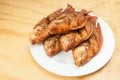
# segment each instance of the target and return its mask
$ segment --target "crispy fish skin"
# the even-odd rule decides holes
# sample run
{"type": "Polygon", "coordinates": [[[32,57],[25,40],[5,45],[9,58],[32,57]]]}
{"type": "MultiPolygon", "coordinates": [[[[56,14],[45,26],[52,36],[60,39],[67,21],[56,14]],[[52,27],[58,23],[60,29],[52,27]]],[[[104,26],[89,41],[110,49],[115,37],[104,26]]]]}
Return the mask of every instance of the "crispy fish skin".
{"type": "Polygon", "coordinates": [[[94,16],[90,16],[84,28],[80,29],[79,30],[79,34],[81,35],[82,39],[82,41],[81,42],[88,39],[90,37],[94,30],[96,23],[98,17],[94,16]]]}
{"type": "Polygon", "coordinates": [[[60,38],[60,42],[62,50],[66,52],[71,49],[75,47],[77,44],[78,46],[79,41],[80,43],[81,38],[80,34],[76,31],[73,31],[69,33],[61,36],[60,38]]]}
{"type": "Polygon", "coordinates": [[[61,17],[66,15],[74,11],[74,7],[73,9],[72,6],[68,4],[67,8],[63,11],[61,10],[63,9],[59,9],[51,14],[44,18],[36,24],[34,28],[33,29],[32,33],[31,33],[29,38],[31,43],[34,44],[42,42],[48,37],[50,36],[50,35],[47,29],[49,23],[55,19],[61,16],[61,17]]]}
{"type": "Polygon", "coordinates": [[[61,19],[53,20],[48,26],[48,30],[50,34],[59,34],[67,32],[71,30],[79,29],[80,28],[84,27],[84,25],[85,25],[87,21],[87,17],[81,14],[82,12],[83,11],[79,12],[74,11],[74,12],[71,13],[65,16],[61,19]]]}
{"type": "Polygon", "coordinates": [[[96,28],[95,28],[93,33],[90,38],[82,43],[78,46],[72,50],[72,52],[75,64],[78,66],[82,66],[83,65],[89,61],[90,61],[92,57],[94,57],[97,53],[98,55],[98,53],[100,50],[102,46],[103,42],[102,32],[101,31],[100,24],[98,23],[96,28]]]}
{"type": "Polygon", "coordinates": [[[88,50],[89,45],[88,42],[84,42],[86,43],[83,43],[79,46],[72,50],[73,57],[74,59],[74,63],[78,66],[79,66],[83,65],[86,61],[88,50]]]}
{"type": "Polygon", "coordinates": [[[56,19],[57,16],[61,14],[62,10],[63,9],[60,9],[56,11],[46,17],[45,17],[40,21],[37,23],[33,29],[32,33],[30,35],[30,42],[33,44],[40,43],[38,42],[43,41],[47,38],[45,37],[49,35],[47,31],[46,33],[46,28],[51,21],[55,19],[56,19]],[[41,35],[41,33],[45,33],[43,34],[41,35]],[[41,36],[39,36],[40,34],[41,36]]]}
{"type": "Polygon", "coordinates": [[[44,41],[44,48],[46,52],[47,55],[51,57],[57,54],[61,49],[59,41],[59,35],[54,35],[56,36],[53,36],[44,41]]]}
{"type": "Polygon", "coordinates": [[[94,27],[96,23],[97,17],[93,16],[94,17],[90,17],[86,23],[85,27],[80,29],[77,31],[72,31],[66,34],[61,36],[60,38],[60,42],[62,50],[66,51],[66,52],[72,49],[78,45],[83,41],[89,38],[92,33],[94,29],[94,27]]]}

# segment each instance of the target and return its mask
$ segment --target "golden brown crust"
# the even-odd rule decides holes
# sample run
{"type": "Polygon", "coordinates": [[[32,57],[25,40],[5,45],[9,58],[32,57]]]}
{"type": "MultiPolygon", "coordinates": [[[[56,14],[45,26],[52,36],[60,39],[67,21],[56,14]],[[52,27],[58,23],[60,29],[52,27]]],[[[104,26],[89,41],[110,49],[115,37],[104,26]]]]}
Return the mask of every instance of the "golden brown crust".
{"type": "Polygon", "coordinates": [[[50,34],[59,34],[67,32],[71,30],[79,29],[80,28],[84,27],[85,23],[86,25],[87,17],[83,15],[82,14],[75,11],[65,16],[61,19],[58,19],[51,22],[48,26],[48,30],[50,34]]]}
{"type": "Polygon", "coordinates": [[[94,29],[97,18],[97,17],[90,17],[90,20],[89,18],[86,24],[84,28],[83,26],[83,28],[78,30],[79,31],[72,31],[66,34],[61,36],[60,38],[60,42],[62,50],[67,51],[72,49],[78,45],[83,41],[89,38],[92,33],[94,29]],[[94,22],[93,23],[93,18],[94,18],[94,22]]]}
{"type": "Polygon", "coordinates": [[[66,52],[71,49],[75,47],[77,44],[78,46],[79,41],[80,43],[81,38],[78,32],[76,31],[72,31],[74,32],[71,32],[67,34],[61,36],[60,38],[60,42],[62,50],[66,51],[66,52]]]}
{"type": "Polygon", "coordinates": [[[58,53],[61,49],[59,41],[59,35],[57,35],[49,37],[46,41],[45,39],[44,46],[44,48],[46,52],[47,55],[51,57],[58,53]]]}
{"type": "Polygon", "coordinates": [[[61,10],[63,9],[60,9],[56,11],[44,18],[36,24],[34,28],[33,27],[33,32],[31,33],[29,38],[31,43],[34,44],[42,42],[48,37],[50,36],[48,29],[49,28],[47,28],[49,23],[55,19],[63,15],[66,15],[72,12],[73,10],[74,12],[74,7],[73,9],[71,5],[68,5],[66,9],[63,11],[61,10]]]}
{"type": "Polygon", "coordinates": [[[32,32],[30,36],[30,42],[33,44],[35,44],[45,40],[48,35],[49,35],[46,31],[45,27],[36,27],[32,32]],[[40,36],[38,36],[42,33],[45,33],[43,34],[40,36]]]}
{"type": "Polygon", "coordinates": [[[76,48],[72,50],[74,61],[77,66],[79,66],[83,65],[86,61],[88,50],[87,50],[89,46],[89,44],[87,43],[83,43],[83,45],[82,43],[80,47],[76,47],[76,48]]]}
{"type": "Polygon", "coordinates": [[[100,50],[102,46],[103,40],[101,29],[99,23],[98,23],[96,28],[95,28],[93,33],[90,38],[82,43],[77,47],[72,50],[73,57],[76,65],[79,66],[81,66],[88,62],[91,58],[97,54],[98,54],[98,53],[100,50]],[[82,56],[83,55],[85,56],[82,56]]]}
{"type": "Polygon", "coordinates": [[[84,27],[85,23],[86,25],[87,17],[85,16],[87,13],[87,11],[83,10],[79,12],[76,12],[72,6],[71,5],[67,5],[69,6],[62,12],[62,9],[60,9],[54,12],[45,18],[44,18],[39,22],[37,23],[33,29],[33,31],[30,36],[30,42],[33,44],[39,43],[44,41],[45,39],[54,34],[60,34],[65,33],[71,30],[73,30],[84,27]]]}

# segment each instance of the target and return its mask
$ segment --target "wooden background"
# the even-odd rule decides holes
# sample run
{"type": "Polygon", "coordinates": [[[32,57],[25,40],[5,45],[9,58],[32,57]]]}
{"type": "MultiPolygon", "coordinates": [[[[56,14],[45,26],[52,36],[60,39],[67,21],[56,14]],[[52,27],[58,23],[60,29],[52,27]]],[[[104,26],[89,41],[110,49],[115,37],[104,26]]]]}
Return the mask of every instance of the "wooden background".
{"type": "MultiPolygon", "coordinates": [[[[98,80],[120,80],[120,0],[0,0],[0,80],[42,80],[40,79],[49,80],[98,80]],[[65,77],[57,75],[54,74],[47,71],[37,64],[32,57],[30,53],[29,46],[29,41],[28,37],[30,32],[31,32],[34,25],[43,17],[60,8],[65,8],[67,3],[71,4],[74,7],[79,10],[82,9],[93,10],[93,13],[99,16],[108,23],[114,34],[115,40],[115,49],[112,57],[108,64],[104,67],[96,72],[85,76],[79,77],[65,77]]],[[[110,47],[110,42],[109,45],[110,47]]]]}

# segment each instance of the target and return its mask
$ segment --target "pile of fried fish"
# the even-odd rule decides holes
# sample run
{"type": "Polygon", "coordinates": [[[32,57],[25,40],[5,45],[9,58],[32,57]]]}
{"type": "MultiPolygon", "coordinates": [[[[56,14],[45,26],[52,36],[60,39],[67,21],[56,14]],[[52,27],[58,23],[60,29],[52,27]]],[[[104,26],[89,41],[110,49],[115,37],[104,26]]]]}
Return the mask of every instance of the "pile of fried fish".
{"type": "Polygon", "coordinates": [[[97,54],[98,54],[102,46],[103,40],[103,38],[100,25],[97,21],[97,17],[95,16],[91,16],[88,14],[92,11],[88,11],[84,9],[83,9],[80,11],[76,11],[72,6],[68,4],[67,6],[68,7],[63,10],[64,9],[59,9],[52,13],[46,17],[45,17],[38,22],[33,28],[33,30],[31,34],[30,35],[30,40],[31,44],[34,44],[43,43],[43,45],[47,55],[51,57],[57,54],[62,50],[66,52],[70,50],[72,50],[72,53],[74,61],[77,66],[81,66],[88,62],[90,60],[97,54]]]}

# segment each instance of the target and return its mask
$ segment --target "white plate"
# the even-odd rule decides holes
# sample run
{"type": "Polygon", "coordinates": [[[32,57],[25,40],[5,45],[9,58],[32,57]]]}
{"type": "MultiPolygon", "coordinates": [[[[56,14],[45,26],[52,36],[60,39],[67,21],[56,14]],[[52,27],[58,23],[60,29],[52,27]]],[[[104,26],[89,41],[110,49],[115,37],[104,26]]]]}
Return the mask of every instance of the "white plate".
{"type": "Polygon", "coordinates": [[[87,63],[83,66],[81,67],[77,67],[74,63],[71,51],[67,52],[68,53],[64,52],[61,52],[53,57],[51,58],[47,56],[44,50],[44,48],[42,44],[32,45],[30,45],[30,50],[33,57],[37,63],[47,70],[53,73],[64,76],[80,76],[84,75],[89,74],[98,70],[104,66],[110,59],[114,50],[114,37],[112,32],[109,26],[100,18],[98,18],[97,22],[99,22],[101,26],[103,37],[103,44],[100,52],[87,63]]]}

